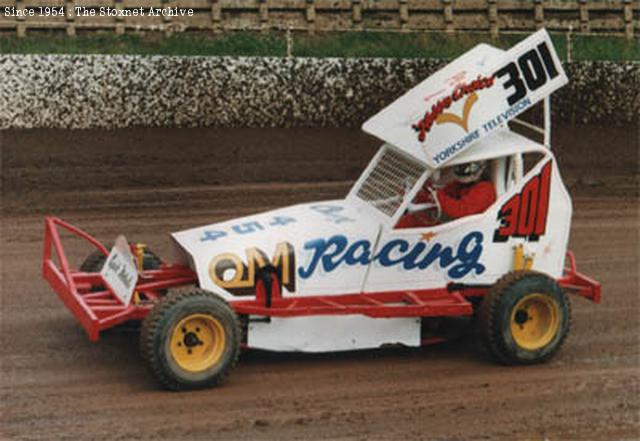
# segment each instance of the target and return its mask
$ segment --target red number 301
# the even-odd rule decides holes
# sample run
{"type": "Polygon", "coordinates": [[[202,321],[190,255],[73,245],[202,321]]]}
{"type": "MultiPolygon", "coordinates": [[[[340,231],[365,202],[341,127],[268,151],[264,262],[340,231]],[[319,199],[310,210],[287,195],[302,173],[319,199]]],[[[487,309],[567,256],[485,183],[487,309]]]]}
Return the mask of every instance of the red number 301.
{"type": "Polygon", "coordinates": [[[495,230],[493,242],[505,242],[510,237],[526,237],[531,241],[536,241],[545,233],[549,202],[551,170],[551,160],[542,169],[540,173],[527,182],[520,193],[513,196],[503,205],[498,213],[498,218],[501,226],[495,230]]]}

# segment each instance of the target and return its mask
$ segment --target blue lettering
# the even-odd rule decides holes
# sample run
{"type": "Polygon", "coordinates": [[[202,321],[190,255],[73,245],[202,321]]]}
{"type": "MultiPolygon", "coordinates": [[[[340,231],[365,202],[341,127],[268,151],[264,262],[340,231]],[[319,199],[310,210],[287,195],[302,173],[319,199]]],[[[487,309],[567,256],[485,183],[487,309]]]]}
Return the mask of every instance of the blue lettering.
{"type": "Polygon", "coordinates": [[[323,214],[327,216],[327,220],[333,222],[337,224],[344,222],[353,222],[353,219],[352,219],[337,213],[343,211],[343,207],[339,206],[327,205],[314,205],[309,208],[323,214]]]}
{"type": "Polygon", "coordinates": [[[403,268],[406,270],[410,270],[419,267],[419,263],[415,261],[419,258],[419,255],[425,250],[426,246],[424,242],[418,242],[405,257],[403,260],[403,268]]]}
{"type": "Polygon", "coordinates": [[[226,236],[227,234],[226,232],[217,230],[207,230],[203,232],[203,235],[200,239],[201,242],[208,241],[214,241],[219,238],[226,236]]]}
{"type": "Polygon", "coordinates": [[[404,260],[404,256],[401,256],[394,258],[391,257],[391,251],[395,248],[399,248],[399,253],[403,253],[407,251],[409,247],[407,241],[400,239],[395,239],[385,244],[375,258],[379,260],[379,261],[382,266],[388,267],[401,262],[404,260]]]}
{"type": "Polygon", "coordinates": [[[238,234],[247,234],[252,233],[259,230],[264,230],[261,224],[255,221],[250,222],[246,223],[232,226],[233,231],[238,234]]]}
{"type": "Polygon", "coordinates": [[[350,266],[360,265],[364,267],[376,259],[383,268],[399,265],[406,271],[416,269],[425,270],[437,262],[440,268],[448,269],[447,274],[449,278],[456,279],[462,278],[473,271],[477,274],[482,274],[485,270],[485,266],[479,262],[483,249],[483,236],[481,232],[475,230],[463,237],[454,252],[453,247],[435,243],[427,251],[427,245],[421,241],[411,245],[405,239],[393,239],[382,245],[379,252],[372,258],[371,253],[371,243],[367,240],[358,240],[350,244],[344,235],[336,235],[326,239],[317,239],[307,242],[303,248],[312,252],[311,259],[307,267],[298,267],[299,277],[310,278],[320,264],[325,273],[330,273],[343,264],[350,266]]]}
{"type": "Polygon", "coordinates": [[[420,269],[424,269],[428,268],[431,264],[437,260],[441,261],[440,262],[440,267],[444,268],[451,264],[454,260],[454,257],[452,255],[452,249],[448,247],[443,248],[440,243],[435,243],[429,250],[429,251],[425,257],[418,265],[420,269]]]}
{"type": "Polygon", "coordinates": [[[283,226],[288,224],[289,223],[296,222],[296,219],[290,217],[284,216],[275,216],[268,225],[273,226],[283,226]]]}
{"type": "Polygon", "coordinates": [[[367,265],[371,262],[370,255],[370,242],[366,240],[360,240],[352,244],[349,248],[345,254],[344,258],[344,262],[349,265],[354,265],[359,263],[363,265],[367,265]]]}
{"type": "Polygon", "coordinates": [[[342,235],[336,235],[325,241],[324,239],[318,239],[307,242],[304,246],[304,250],[313,250],[313,255],[308,267],[306,270],[301,266],[298,271],[299,276],[306,279],[312,275],[317,267],[318,263],[322,262],[323,269],[327,272],[333,271],[340,263],[340,259],[334,262],[333,263],[332,258],[342,252],[346,247],[348,242],[346,237],[342,235]],[[336,246],[332,252],[328,252],[329,248],[336,246]]]}
{"type": "Polygon", "coordinates": [[[433,161],[437,164],[444,161],[458,151],[462,149],[479,138],[479,130],[475,129],[474,131],[469,133],[464,137],[460,139],[453,144],[442,150],[433,157],[433,161]]]}
{"type": "Polygon", "coordinates": [[[341,235],[336,235],[331,238],[328,242],[328,246],[335,246],[335,249],[330,253],[322,257],[322,262],[323,268],[326,272],[330,272],[334,270],[341,263],[343,259],[339,258],[334,261],[332,259],[344,251],[348,244],[348,240],[345,236],[341,235]]]}
{"type": "Polygon", "coordinates": [[[473,270],[475,270],[476,274],[482,274],[485,270],[485,266],[478,262],[484,248],[482,247],[483,235],[478,231],[467,234],[458,245],[457,252],[457,258],[460,262],[449,269],[448,274],[451,278],[459,278],[463,277],[473,270]]]}
{"type": "Polygon", "coordinates": [[[518,115],[525,109],[531,105],[531,101],[529,97],[525,97],[503,112],[499,113],[497,116],[486,122],[482,126],[485,133],[487,133],[493,130],[503,123],[518,115]]]}

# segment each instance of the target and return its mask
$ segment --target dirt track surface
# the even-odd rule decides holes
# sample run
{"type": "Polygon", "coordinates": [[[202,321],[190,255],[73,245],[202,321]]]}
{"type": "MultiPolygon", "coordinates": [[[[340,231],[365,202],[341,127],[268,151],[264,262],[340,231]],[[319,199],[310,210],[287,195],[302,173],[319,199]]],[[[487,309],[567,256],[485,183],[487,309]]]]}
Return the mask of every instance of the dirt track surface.
{"type": "MultiPolygon", "coordinates": [[[[574,219],[571,241],[580,269],[603,283],[603,302],[598,306],[581,299],[573,299],[573,327],[566,345],[549,364],[529,367],[505,367],[494,364],[477,348],[474,338],[414,350],[398,349],[327,355],[244,353],[236,370],[222,388],[188,393],[172,393],[158,389],[139,358],[136,332],[121,330],[105,333],[98,344],[91,343],[40,275],[43,214],[55,214],[108,242],[120,233],[148,244],[161,255],[168,253],[168,232],[296,202],[341,197],[374,151],[377,142],[353,131],[339,130],[216,130],[89,132],[30,131],[1,133],[2,161],[1,402],[0,439],[168,439],[173,440],[208,439],[411,439],[600,440],[640,438],[640,321],[638,295],[639,246],[637,129],[560,129],[556,132],[564,177],[574,196],[574,219]]],[[[69,241],[68,252],[77,264],[88,250],[81,243],[69,241]]]]}

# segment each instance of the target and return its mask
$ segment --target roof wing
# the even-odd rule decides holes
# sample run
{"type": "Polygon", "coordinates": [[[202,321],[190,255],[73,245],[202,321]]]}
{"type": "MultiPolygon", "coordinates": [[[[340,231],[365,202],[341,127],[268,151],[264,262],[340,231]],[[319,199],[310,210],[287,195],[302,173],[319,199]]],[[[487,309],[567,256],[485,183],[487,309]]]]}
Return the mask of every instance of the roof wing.
{"type": "Polygon", "coordinates": [[[478,45],[422,82],[365,122],[362,127],[364,131],[392,144],[434,168],[439,168],[470,147],[479,140],[566,84],[568,80],[547,31],[542,29],[516,45],[507,52],[485,44],[478,45]]]}

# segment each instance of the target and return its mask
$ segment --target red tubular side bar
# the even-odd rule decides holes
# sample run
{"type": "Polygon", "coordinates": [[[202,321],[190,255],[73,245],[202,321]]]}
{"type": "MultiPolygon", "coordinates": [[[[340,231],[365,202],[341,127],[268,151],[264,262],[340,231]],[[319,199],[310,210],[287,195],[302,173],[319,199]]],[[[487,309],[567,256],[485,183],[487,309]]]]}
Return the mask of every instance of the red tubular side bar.
{"type": "MultiPolygon", "coordinates": [[[[103,280],[99,274],[73,271],[69,266],[68,260],[61,243],[58,227],[63,228],[90,243],[106,256],[108,252],[107,248],[96,239],[85,232],[55,217],[46,217],[43,259],[43,276],[49,283],[66,306],[83,327],[92,341],[98,341],[100,331],[129,320],[145,318],[153,306],[153,301],[136,304],[123,305],[108,288],[98,292],[91,292],[91,285],[103,285],[103,280]],[[59,268],[52,258],[52,250],[55,250],[59,263],[59,268]]],[[[144,294],[151,300],[158,298],[154,291],[195,283],[197,279],[195,273],[188,268],[178,265],[164,265],[160,270],[142,271],[135,290],[144,294]]]]}
{"type": "Polygon", "coordinates": [[[559,285],[564,289],[574,294],[576,294],[588,299],[596,303],[599,303],[601,298],[601,284],[594,280],[577,271],[576,266],[575,257],[572,251],[567,251],[567,256],[569,263],[569,267],[565,269],[562,277],[558,281],[559,285]]]}
{"type": "Polygon", "coordinates": [[[359,314],[375,318],[402,317],[466,316],[473,314],[472,305],[457,292],[450,293],[447,289],[432,289],[419,291],[396,291],[373,293],[365,293],[334,296],[317,296],[290,298],[283,298],[279,292],[273,293],[271,307],[266,307],[263,302],[252,300],[231,302],[235,311],[241,314],[248,314],[281,317],[287,317],[317,315],[336,315],[359,314]]]}

